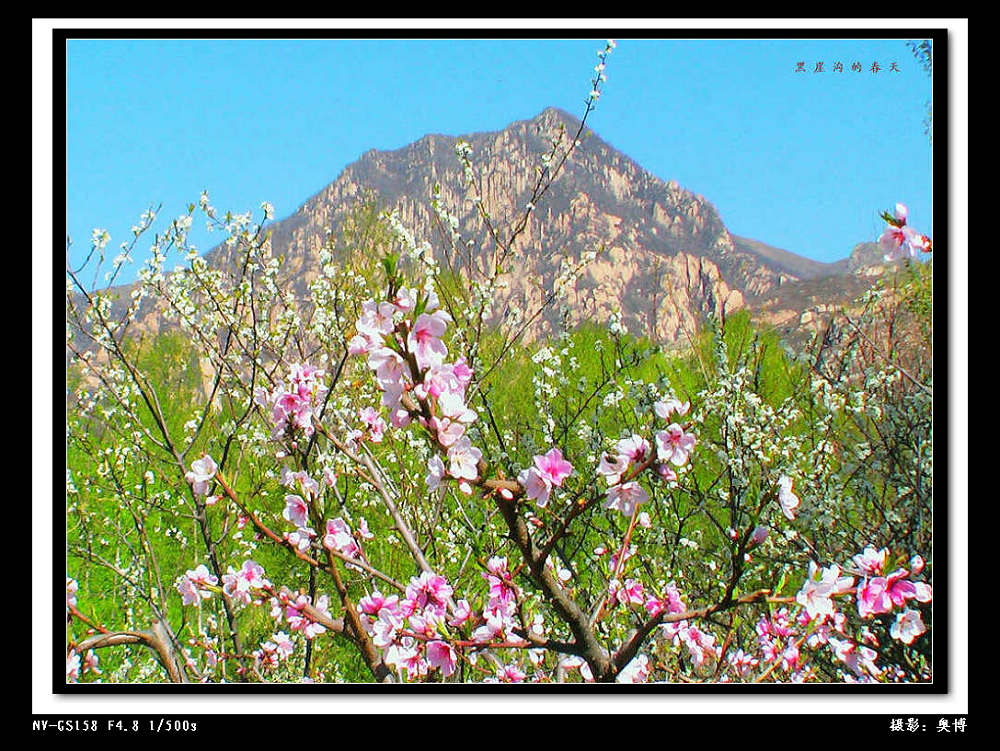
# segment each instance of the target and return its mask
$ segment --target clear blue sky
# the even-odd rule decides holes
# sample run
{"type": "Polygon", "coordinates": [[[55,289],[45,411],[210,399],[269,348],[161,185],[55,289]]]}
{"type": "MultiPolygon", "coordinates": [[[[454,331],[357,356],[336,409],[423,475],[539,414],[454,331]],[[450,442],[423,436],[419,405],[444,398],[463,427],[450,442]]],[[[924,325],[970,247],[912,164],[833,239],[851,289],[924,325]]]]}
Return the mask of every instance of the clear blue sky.
{"type": "MultiPolygon", "coordinates": [[[[289,215],[368,149],[397,149],[429,132],[456,135],[499,128],[555,105],[579,116],[602,40],[415,40],[72,40],[68,43],[67,222],[77,258],[88,249],[92,228],[108,229],[115,249],[147,206],[162,203],[161,221],[177,217],[206,188],[219,211],[257,209],[263,199],[273,202],[278,220],[289,215]]],[[[673,179],[714,203],[729,230],[825,262],[845,257],[857,242],[876,239],[883,226],[876,213],[900,201],[910,205],[910,223],[931,235],[932,149],[922,125],[932,86],[903,40],[621,40],[608,62],[606,90],[589,123],[597,134],[663,180],[673,179]],[[849,70],[855,60],[865,67],[859,74],[849,70]]],[[[197,221],[191,238],[204,252],[220,241],[197,221]]]]}

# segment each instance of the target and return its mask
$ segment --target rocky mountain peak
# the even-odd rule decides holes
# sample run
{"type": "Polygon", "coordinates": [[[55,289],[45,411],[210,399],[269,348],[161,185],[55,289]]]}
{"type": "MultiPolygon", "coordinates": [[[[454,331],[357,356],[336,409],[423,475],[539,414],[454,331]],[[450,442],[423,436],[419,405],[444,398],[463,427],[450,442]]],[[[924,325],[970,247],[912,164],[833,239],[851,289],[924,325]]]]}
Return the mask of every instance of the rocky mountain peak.
{"type": "MultiPolygon", "coordinates": [[[[709,200],[682,187],[676,180],[658,178],[588,129],[581,134],[581,141],[537,206],[513,248],[517,263],[510,269],[504,298],[494,301],[497,317],[510,307],[528,311],[550,292],[565,263],[575,263],[592,251],[597,256],[577,280],[567,297],[572,324],[587,320],[602,322],[618,312],[629,331],[666,343],[687,341],[706,315],[721,315],[771,298],[797,281],[841,275],[867,267],[862,250],[839,264],[820,264],[759,242],[732,236],[709,200]]],[[[295,287],[305,293],[305,281],[316,273],[320,247],[360,202],[373,198],[380,209],[394,209],[414,237],[440,250],[444,242],[431,203],[433,196],[458,219],[456,230],[473,253],[493,253],[493,240],[480,221],[478,200],[498,227],[506,227],[524,215],[540,173],[559,161],[545,162],[555,143],[568,144],[577,134],[581,120],[558,108],[548,107],[530,119],[516,121],[502,130],[457,136],[431,133],[397,150],[369,150],[292,215],[271,226],[272,250],[285,257],[286,267],[301,280],[295,287]],[[470,182],[454,149],[461,140],[469,143],[473,178],[470,182]]],[[[560,318],[555,308],[528,330],[528,340],[549,334],[560,318]]],[[[208,255],[209,263],[226,263],[226,253],[219,248],[208,255]]]]}

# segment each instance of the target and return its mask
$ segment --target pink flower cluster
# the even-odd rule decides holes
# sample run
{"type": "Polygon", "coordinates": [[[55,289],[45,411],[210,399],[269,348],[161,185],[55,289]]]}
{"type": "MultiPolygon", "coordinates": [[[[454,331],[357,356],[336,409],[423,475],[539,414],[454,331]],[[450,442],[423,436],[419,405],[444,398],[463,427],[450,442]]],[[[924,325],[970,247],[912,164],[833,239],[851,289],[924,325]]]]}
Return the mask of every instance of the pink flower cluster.
{"type": "MultiPolygon", "coordinates": [[[[863,552],[853,557],[853,561],[865,578],[857,587],[856,596],[859,615],[865,618],[878,614],[889,613],[896,607],[903,607],[910,599],[924,603],[932,601],[932,587],[925,582],[911,580],[907,577],[918,575],[923,568],[923,561],[918,555],[911,559],[910,568],[899,568],[886,575],[885,571],[888,561],[888,549],[877,550],[869,545],[863,552]]],[[[923,631],[918,612],[916,616],[906,615],[905,623],[896,629],[904,639],[909,638],[908,644],[923,631]]]]}
{"type": "Polygon", "coordinates": [[[431,669],[438,669],[445,678],[455,672],[458,654],[447,640],[446,625],[459,626],[471,613],[465,600],[452,604],[453,589],[444,577],[425,571],[420,576],[411,578],[402,601],[395,595],[386,597],[376,590],[359,601],[363,624],[374,644],[382,650],[385,663],[398,670],[405,670],[408,680],[418,680],[428,674],[431,669]],[[448,608],[453,607],[454,617],[448,621],[448,608]]]}
{"type": "Polygon", "coordinates": [[[609,587],[610,594],[621,604],[632,605],[645,606],[647,602],[644,592],[644,586],[640,581],[629,578],[623,584],[615,580],[611,581],[609,587]]]}
{"type": "Polygon", "coordinates": [[[616,682],[623,683],[644,683],[649,680],[651,673],[651,666],[648,657],[640,653],[622,669],[616,678],[616,682]]]}
{"type": "Polygon", "coordinates": [[[875,677],[881,674],[884,670],[875,664],[878,654],[875,650],[856,643],[848,639],[831,638],[829,640],[830,648],[836,659],[842,662],[852,671],[853,675],[850,682],[857,682],[868,683],[873,682],[875,677]]]}
{"type": "Polygon", "coordinates": [[[840,566],[835,565],[821,570],[814,561],[810,561],[807,579],[796,596],[796,601],[802,605],[810,620],[824,616],[833,617],[835,612],[832,597],[848,592],[854,583],[854,578],[849,576],[842,578],[840,566]]]}
{"type": "MultiPolygon", "coordinates": [[[[637,434],[618,440],[612,451],[602,454],[597,470],[598,474],[604,477],[608,485],[604,507],[618,510],[630,517],[638,506],[649,499],[648,492],[634,479],[622,481],[630,469],[652,459],[652,447],[648,440],[637,434]]],[[[660,478],[669,481],[677,480],[677,476],[671,466],[681,467],[687,463],[696,444],[696,438],[677,423],[671,423],[664,429],[655,432],[656,462],[655,471],[660,478]]],[[[673,414],[680,416],[686,415],[690,407],[689,402],[682,403],[673,397],[655,403],[653,408],[658,419],[669,420],[673,414]]]]}
{"type": "Polygon", "coordinates": [[[283,586],[279,591],[272,596],[270,600],[271,609],[270,614],[280,624],[283,616],[291,630],[301,632],[307,640],[311,640],[323,633],[328,629],[307,613],[307,608],[311,608],[329,619],[329,599],[327,595],[320,595],[314,604],[310,595],[302,593],[293,593],[283,586]]]}
{"type": "Polygon", "coordinates": [[[885,260],[891,262],[906,257],[915,258],[919,252],[932,253],[932,243],[929,237],[918,232],[907,224],[908,209],[903,203],[896,203],[894,217],[885,212],[881,215],[888,225],[878,242],[885,255],[885,260]]]}
{"type": "Polygon", "coordinates": [[[534,456],[534,466],[521,471],[518,475],[518,481],[525,489],[526,497],[530,500],[535,500],[539,507],[545,507],[549,500],[553,487],[560,487],[562,483],[573,471],[572,465],[564,459],[560,449],[554,447],[545,454],[534,456]]]}
{"type": "MultiPolygon", "coordinates": [[[[465,431],[478,417],[466,404],[466,391],[473,373],[462,357],[452,363],[445,362],[447,348],[441,338],[452,319],[446,311],[438,309],[439,301],[433,290],[423,295],[415,289],[401,288],[392,302],[376,303],[370,300],[363,303],[363,312],[356,324],[357,334],[348,345],[351,354],[364,355],[382,393],[382,403],[389,411],[391,425],[405,428],[415,417],[431,433],[447,459],[447,464],[436,454],[429,460],[427,482],[429,489],[436,489],[447,474],[459,481],[461,492],[471,493],[471,483],[477,479],[482,452],[471,443],[465,431]],[[409,394],[427,408],[427,412],[403,405],[403,394],[409,394]]],[[[372,441],[380,441],[384,424],[371,412],[362,410],[361,418],[368,426],[372,441]]]]}
{"type": "Polygon", "coordinates": [[[284,486],[299,493],[290,493],[285,496],[285,507],[282,514],[284,519],[296,527],[295,531],[284,535],[285,539],[302,553],[309,548],[317,534],[309,525],[309,503],[319,498],[320,490],[319,484],[304,471],[292,472],[283,467],[281,482],[284,486]]]}
{"type": "MultiPolygon", "coordinates": [[[[682,466],[687,463],[688,459],[696,444],[696,439],[692,434],[688,433],[677,423],[670,423],[665,430],[657,431],[654,437],[657,448],[657,457],[660,462],[669,462],[675,466],[682,466]]],[[[660,419],[667,421],[675,414],[680,417],[686,416],[690,408],[690,402],[682,403],[673,396],[668,399],[656,402],[653,407],[655,413],[660,419]]],[[[664,467],[660,474],[668,475],[664,479],[676,479],[669,476],[672,472],[668,467],[664,467]]]]}
{"type": "Polygon", "coordinates": [[[211,592],[203,587],[206,585],[215,586],[219,583],[217,577],[211,574],[203,563],[192,570],[188,570],[176,580],[175,586],[181,595],[183,605],[199,604],[202,600],[211,598],[211,592]]]}
{"type": "MultiPolygon", "coordinates": [[[[662,624],[659,628],[664,637],[672,641],[674,646],[684,644],[688,650],[689,657],[695,666],[701,666],[711,656],[714,660],[721,656],[721,648],[715,645],[715,637],[702,631],[686,619],[662,624]]],[[[686,612],[687,608],[677,587],[672,583],[667,586],[663,597],[647,596],[644,606],[651,617],[665,611],[669,616],[686,612]]],[[[637,602],[642,596],[642,585],[627,579],[623,591],[627,593],[627,602],[637,602]]],[[[619,592],[619,600],[623,599],[619,592]]]]}
{"type": "Polygon", "coordinates": [[[380,443],[383,439],[386,425],[383,419],[373,407],[367,406],[359,410],[359,417],[365,425],[367,429],[366,434],[368,439],[374,443],[380,443]]]}
{"type": "Polygon", "coordinates": [[[264,568],[249,558],[243,564],[240,570],[236,571],[230,566],[222,578],[222,588],[224,593],[231,598],[248,606],[253,601],[254,591],[271,587],[271,583],[264,577],[264,568]]]}
{"type": "Polygon", "coordinates": [[[647,501],[649,497],[644,488],[633,480],[622,483],[622,477],[633,464],[643,462],[650,455],[651,449],[649,442],[637,434],[618,441],[613,452],[602,455],[597,469],[598,474],[604,476],[608,486],[604,507],[617,509],[627,516],[631,516],[637,506],[647,501]]]}
{"type": "Polygon", "coordinates": [[[513,638],[512,631],[516,624],[516,611],[518,591],[509,568],[506,557],[493,556],[487,562],[487,571],[483,575],[489,585],[489,598],[482,614],[484,622],[473,631],[472,637],[474,641],[481,643],[508,638],[513,638]]]}
{"type": "Polygon", "coordinates": [[[291,367],[287,381],[279,384],[270,392],[260,387],[255,392],[255,403],[269,410],[274,429],[271,437],[280,438],[290,430],[301,430],[304,435],[311,436],[315,430],[313,419],[328,389],[321,381],[324,371],[308,364],[296,364],[291,367]]]}
{"type": "MultiPolygon", "coordinates": [[[[323,546],[349,558],[360,558],[362,551],[360,545],[348,523],[340,517],[326,521],[326,534],[323,539],[323,546]]],[[[367,533],[367,526],[362,519],[362,534],[367,533]]]]}
{"type": "Polygon", "coordinates": [[[271,636],[269,640],[262,643],[259,649],[255,650],[252,654],[258,667],[269,670],[275,668],[282,661],[288,658],[294,650],[294,645],[289,636],[283,631],[278,631],[271,636]]]}
{"type": "Polygon", "coordinates": [[[791,673],[798,668],[801,656],[796,637],[798,633],[797,623],[787,608],[781,608],[769,618],[760,618],[755,626],[758,637],[758,646],[763,662],[769,664],[779,663],[781,669],[791,673]]]}
{"type": "Polygon", "coordinates": [[[96,653],[93,649],[87,651],[82,659],[74,647],[69,652],[67,656],[66,677],[66,682],[77,682],[83,673],[91,672],[99,676],[102,672],[98,669],[99,659],[96,653]]]}

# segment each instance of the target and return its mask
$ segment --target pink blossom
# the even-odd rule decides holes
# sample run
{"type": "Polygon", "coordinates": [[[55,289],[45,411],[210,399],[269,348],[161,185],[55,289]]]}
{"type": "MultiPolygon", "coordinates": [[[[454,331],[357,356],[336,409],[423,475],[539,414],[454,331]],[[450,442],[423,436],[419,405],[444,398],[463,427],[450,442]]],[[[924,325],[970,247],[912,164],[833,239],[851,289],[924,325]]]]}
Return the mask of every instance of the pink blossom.
{"type": "Polygon", "coordinates": [[[836,657],[843,662],[858,676],[872,676],[877,675],[882,671],[874,664],[878,654],[873,650],[866,647],[861,647],[850,641],[831,638],[829,642],[831,649],[836,657]]]}
{"type": "Polygon", "coordinates": [[[290,544],[301,552],[305,552],[310,547],[312,539],[316,538],[316,532],[310,528],[306,527],[300,527],[295,532],[285,533],[284,537],[290,544]]]}
{"type": "Polygon", "coordinates": [[[474,480],[478,477],[478,463],[482,456],[481,451],[472,445],[468,437],[464,435],[454,443],[448,452],[449,466],[449,474],[459,479],[474,480]]]}
{"type": "Polygon", "coordinates": [[[530,500],[535,500],[539,507],[545,507],[548,503],[552,488],[551,478],[541,473],[535,466],[521,471],[518,475],[517,479],[520,484],[524,488],[526,497],[530,500]]]}
{"type": "Polygon", "coordinates": [[[487,561],[488,573],[484,575],[490,585],[489,592],[489,603],[491,607],[500,607],[507,611],[515,603],[517,594],[517,589],[512,580],[511,574],[507,567],[507,558],[494,556],[487,561]]]}
{"type": "Polygon", "coordinates": [[[471,608],[467,600],[461,599],[454,605],[453,616],[448,622],[450,626],[458,627],[462,625],[470,618],[472,613],[471,608]]]}
{"type": "Polygon", "coordinates": [[[623,668],[616,677],[616,682],[623,683],[644,683],[648,681],[651,673],[651,667],[647,655],[639,654],[623,668]]]}
{"type": "Polygon", "coordinates": [[[388,608],[390,612],[394,611],[398,602],[398,598],[395,594],[388,597],[383,596],[378,589],[374,589],[371,594],[363,597],[359,600],[359,607],[363,613],[370,615],[376,615],[384,608],[388,608]]]}
{"type": "Polygon", "coordinates": [[[907,609],[897,615],[896,619],[890,628],[890,635],[894,638],[908,645],[927,630],[921,618],[919,611],[912,609],[907,609]]]}
{"type": "Polygon", "coordinates": [[[646,491],[637,483],[633,481],[610,487],[606,492],[606,500],[603,508],[615,508],[627,516],[631,516],[637,506],[647,501],[649,497],[646,491]]]}
{"type": "Polygon", "coordinates": [[[66,580],[66,595],[67,607],[71,606],[75,607],[77,603],[78,582],[74,579],[67,577],[66,580]]]}
{"type": "Polygon", "coordinates": [[[218,468],[215,462],[209,455],[205,454],[202,458],[192,462],[190,466],[190,470],[186,473],[185,478],[192,486],[193,491],[195,495],[202,496],[207,494],[211,480],[215,475],[218,468]]]}
{"type": "Polygon", "coordinates": [[[853,556],[852,560],[863,575],[868,576],[873,576],[883,574],[889,553],[888,548],[883,548],[877,552],[873,546],[867,546],[862,553],[853,556]]]}
{"type": "Polygon", "coordinates": [[[762,544],[768,536],[769,531],[767,527],[762,525],[754,528],[749,539],[749,546],[756,546],[762,544]]]}
{"type": "Polygon", "coordinates": [[[445,474],[445,467],[439,456],[435,454],[428,461],[428,473],[425,478],[428,489],[432,491],[438,488],[445,474]]]}
{"type": "Polygon", "coordinates": [[[856,593],[859,615],[867,617],[877,614],[890,612],[894,604],[889,593],[888,580],[883,577],[875,577],[866,580],[858,586],[856,593]]]}
{"type": "Polygon", "coordinates": [[[704,664],[709,655],[718,657],[719,648],[715,647],[715,637],[701,631],[695,626],[687,626],[678,631],[675,640],[679,639],[687,648],[692,662],[696,667],[704,664]]]}
{"type": "Polygon", "coordinates": [[[93,649],[89,649],[82,659],[82,670],[84,673],[89,672],[98,675],[100,675],[102,671],[98,669],[99,662],[99,658],[97,654],[93,649]]]}
{"type": "Polygon", "coordinates": [[[478,643],[486,643],[498,637],[502,638],[505,633],[514,625],[510,614],[500,607],[489,607],[484,609],[482,615],[484,623],[473,631],[472,640],[478,643]]]}
{"type": "Polygon", "coordinates": [[[497,678],[500,682],[507,683],[519,683],[525,681],[526,675],[520,668],[515,665],[508,665],[497,668],[497,678]]]}
{"type": "Polygon", "coordinates": [[[309,641],[326,632],[326,627],[305,614],[306,607],[310,607],[325,616],[329,617],[329,598],[325,595],[320,596],[314,604],[309,596],[305,594],[299,594],[293,601],[286,600],[284,608],[284,614],[289,627],[294,631],[300,631],[309,641]]]}
{"type": "Polygon", "coordinates": [[[385,428],[385,422],[373,407],[368,406],[359,410],[359,418],[368,426],[370,441],[377,443],[382,441],[385,428]]]}
{"type": "Polygon", "coordinates": [[[427,395],[437,398],[446,393],[453,393],[462,398],[472,373],[461,359],[461,365],[444,363],[432,366],[424,373],[423,386],[427,395]]]}
{"type": "Polygon", "coordinates": [[[744,676],[753,668],[759,664],[759,659],[748,653],[745,653],[741,648],[734,653],[729,654],[728,661],[734,668],[739,675],[744,676]]]}
{"type": "Polygon", "coordinates": [[[408,369],[404,360],[398,353],[387,347],[380,347],[370,352],[368,358],[368,367],[375,372],[376,379],[383,390],[388,390],[402,392],[404,383],[409,380],[408,369]]]}
{"type": "Polygon", "coordinates": [[[790,671],[794,671],[797,667],[801,656],[799,648],[794,639],[790,638],[781,654],[781,666],[783,670],[790,671]]]}
{"type": "Polygon", "coordinates": [[[549,480],[550,483],[555,486],[561,486],[564,479],[574,472],[572,465],[564,459],[560,449],[554,447],[543,455],[538,455],[534,457],[534,463],[540,473],[549,480]]]}
{"type": "Polygon", "coordinates": [[[217,577],[211,574],[208,569],[204,564],[200,564],[193,570],[186,571],[186,576],[199,585],[203,584],[216,585],[218,581],[217,577]]]}
{"type": "MultiPolygon", "coordinates": [[[[393,427],[400,428],[405,428],[412,420],[412,415],[404,408],[397,408],[398,404],[390,408],[390,422],[393,427]]],[[[383,403],[385,403],[387,394],[383,393],[383,403]]]]}
{"type": "Polygon", "coordinates": [[[673,482],[677,480],[677,473],[665,462],[658,462],[654,468],[657,475],[663,480],[669,482],[673,482]]]}
{"type": "Polygon", "coordinates": [[[211,597],[211,592],[201,587],[205,585],[217,585],[218,578],[211,574],[204,564],[200,564],[193,570],[189,570],[177,579],[175,587],[182,596],[182,603],[186,605],[199,604],[202,599],[207,599],[211,597]]]}
{"type": "Polygon", "coordinates": [[[456,666],[457,658],[457,654],[453,648],[445,642],[436,640],[428,643],[426,648],[427,654],[427,659],[432,668],[436,668],[441,670],[442,676],[447,677],[454,673],[456,666]]]}
{"type": "Polygon", "coordinates": [[[646,439],[638,435],[633,434],[632,436],[619,440],[616,445],[615,449],[617,454],[621,457],[626,457],[629,462],[641,462],[650,454],[650,444],[646,439]]]}
{"type": "Polygon", "coordinates": [[[413,612],[409,617],[409,623],[410,631],[414,633],[428,638],[437,636],[439,626],[443,619],[434,609],[429,608],[419,612],[413,612]]]}
{"type": "Polygon", "coordinates": [[[390,303],[385,302],[378,304],[370,300],[362,303],[362,314],[356,325],[359,334],[373,338],[380,338],[391,333],[394,327],[393,318],[396,308],[390,303]]]}
{"type": "Polygon", "coordinates": [[[323,545],[328,549],[336,551],[349,558],[356,558],[360,556],[361,550],[353,535],[349,525],[339,517],[332,520],[327,520],[326,527],[326,534],[323,539],[323,545]]]}
{"type": "Polygon", "coordinates": [[[447,418],[466,424],[470,424],[477,419],[477,415],[475,411],[469,409],[465,403],[464,398],[460,393],[453,391],[445,391],[438,398],[437,405],[442,415],[447,418]]]}
{"type": "Polygon", "coordinates": [[[691,434],[685,432],[681,426],[675,423],[668,426],[665,431],[658,431],[655,435],[657,450],[657,458],[662,461],[669,461],[676,466],[681,466],[686,463],[696,443],[695,437],[691,434]]]}
{"type": "Polygon", "coordinates": [[[406,597],[418,608],[430,607],[439,609],[443,612],[453,593],[453,589],[443,576],[426,571],[421,573],[419,577],[412,577],[406,588],[406,597]]]}
{"type": "Polygon", "coordinates": [[[248,559],[238,572],[230,566],[227,574],[223,575],[223,591],[230,597],[246,604],[250,604],[252,597],[251,593],[252,589],[271,585],[263,576],[265,569],[252,560],[248,559]]]}
{"type": "Polygon", "coordinates": [[[417,292],[414,288],[400,287],[393,300],[396,309],[405,314],[410,312],[416,307],[418,296],[417,292]]]}
{"type": "Polygon", "coordinates": [[[834,606],[831,598],[846,591],[852,586],[854,581],[853,577],[840,577],[841,569],[837,564],[821,570],[814,561],[810,561],[808,574],[805,582],[796,596],[796,601],[804,608],[810,619],[815,619],[821,616],[834,616],[834,606]]]}
{"type": "Polygon", "coordinates": [[[458,381],[463,391],[471,381],[474,372],[468,366],[463,356],[453,364],[452,369],[453,375],[458,381]]]}
{"type": "Polygon", "coordinates": [[[885,255],[885,260],[892,262],[904,257],[916,257],[918,252],[931,252],[932,246],[930,238],[918,232],[907,224],[908,210],[905,205],[897,202],[894,217],[889,216],[887,212],[882,214],[883,219],[887,222],[888,226],[880,237],[878,242],[885,255]]]}
{"type": "Polygon", "coordinates": [[[630,464],[629,460],[626,456],[618,455],[602,454],[597,471],[597,473],[605,477],[608,485],[614,485],[618,483],[630,464]]]}
{"type": "Polygon", "coordinates": [[[615,594],[618,601],[623,604],[644,605],[645,601],[644,594],[644,589],[642,583],[634,579],[627,579],[622,587],[619,588],[615,594]]]}
{"type": "Polygon", "coordinates": [[[294,650],[294,645],[291,641],[290,637],[282,631],[279,631],[272,635],[271,639],[275,646],[276,651],[281,658],[285,659],[291,655],[294,650]]]}
{"type": "Polygon", "coordinates": [[[430,425],[438,441],[442,447],[448,448],[464,435],[465,431],[465,425],[458,421],[454,421],[448,418],[431,417],[430,421],[430,425]]]}
{"type": "Polygon", "coordinates": [[[673,614],[682,613],[686,611],[687,607],[683,600],[679,589],[673,583],[669,583],[665,589],[666,597],[666,602],[668,613],[673,614]]]}
{"type": "Polygon", "coordinates": [[[795,520],[796,510],[800,504],[800,499],[792,490],[793,479],[787,476],[780,476],[778,483],[779,488],[778,495],[778,500],[783,514],[790,520],[795,520]]]}
{"type": "Polygon", "coordinates": [[[196,584],[188,577],[181,575],[176,581],[175,587],[182,596],[182,604],[186,606],[200,603],[202,596],[208,597],[211,593],[206,593],[202,594],[196,584]]]}
{"type": "Polygon", "coordinates": [[[348,343],[348,353],[352,355],[358,355],[367,354],[381,344],[381,338],[377,339],[360,333],[350,339],[348,343]]]}
{"type": "Polygon", "coordinates": [[[925,603],[932,601],[932,589],[930,585],[924,582],[917,581],[913,583],[915,594],[915,599],[919,602],[925,603]]]}
{"type": "Polygon", "coordinates": [[[432,314],[424,313],[417,317],[409,336],[407,342],[409,348],[415,355],[419,370],[424,370],[434,365],[440,365],[447,354],[447,349],[440,339],[443,335],[450,320],[450,316],[444,311],[438,311],[432,314]]]}
{"type": "Polygon", "coordinates": [[[297,495],[291,494],[285,496],[286,505],[282,515],[282,517],[297,527],[305,527],[308,523],[308,506],[303,498],[297,495]]]}
{"type": "Polygon", "coordinates": [[[359,517],[358,530],[358,534],[362,539],[369,540],[374,538],[374,534],[369,529],[366,519],[363,517],[359,517]]]}
{"type": "Polygon", "coordinates": [[[682,403],[675,397],[671,396],[664,400],[655,402],[653,406],[655,414],[661,419],[668,420],[671,415],[675,414],[682,417],[688,413],[690,406],[689,402],[682,403]]]}
{"type": "Polygon", "coordinates": [[[67,656],[66,673],[66,678],[67,682],[76,682],[79,678],[81,663],[80,655],[76,653],[75,649],[71,649],[67,656]]]}

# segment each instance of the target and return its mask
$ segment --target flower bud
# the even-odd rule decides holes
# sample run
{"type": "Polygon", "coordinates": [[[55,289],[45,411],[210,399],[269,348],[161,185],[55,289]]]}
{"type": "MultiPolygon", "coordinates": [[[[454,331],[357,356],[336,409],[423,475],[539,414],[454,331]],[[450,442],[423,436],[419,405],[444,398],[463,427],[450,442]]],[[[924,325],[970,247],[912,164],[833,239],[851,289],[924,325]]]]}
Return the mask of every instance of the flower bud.
{"type": "Polygon", "coordinates": [[[750,546],[756,546],[764,542],[768,535],[768,527],[760,525],[756,527],[753,531],[749,540],[750,546]]]}
{"type": "Polygon", "coordinates": [[[674,481],[678,478],[676,474],[667,463],[661,462],[656,465],[655,470],[658,476],[665,481],[674,481]]]}

